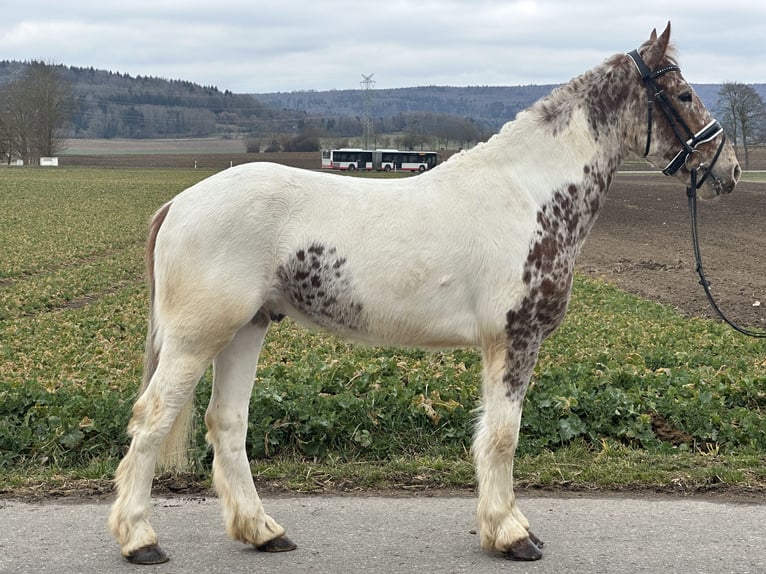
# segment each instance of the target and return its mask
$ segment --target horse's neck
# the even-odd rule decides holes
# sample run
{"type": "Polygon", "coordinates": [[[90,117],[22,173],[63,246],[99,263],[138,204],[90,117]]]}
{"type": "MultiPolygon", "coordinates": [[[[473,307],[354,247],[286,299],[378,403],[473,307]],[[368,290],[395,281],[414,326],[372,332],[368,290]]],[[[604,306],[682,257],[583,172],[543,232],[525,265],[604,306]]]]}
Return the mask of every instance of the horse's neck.
{"type": "Polygon", "coordinates": [[[524,197],[538,212],[538,218],[557,219],[573,245],[578,248],[592,227],[605,203],[607,192],[623,159],[636,145],[642,88],[625,56],[615,56],[600,66],[573,80],[519,115],[487,142],[446,162],[439,177],[453,181],[464,181],[475,189],[472,195],[514,194],[524,197]],[[497,184],[477,187],[475,182],[491,180],[497,184]]]}
{"type": "Polygon", "coordinates": [[[473,181],[486,180],[489,172],[498,186],[489,186],[486,190],[478,189],[473,194],[512,194],[522,196],[528,205],[543,214],[553,214],[564,221],[563,229],[574,236],[575,242],[579,244],[592,227],[605,202],[608,188],[624,155],[623,147],[609,137],[595,137],[588,126],[588,118],[582,109],[571,110],[565,124],[554,129],[541,122],[537,110],[531,109],[520,114],[488,142],[457,159],[455,170],[473,181]]]}
{"type": "Polygon", "coordinates": [[[634,144],[637,113],[636,102],[640,101],[640,86],[630,74],[631,70],[624,65],[616,65],[620,60],[616,57],[601,66],[575,79],[518,116],[516,120],[506,125],[492,145],[507,149],[508,170],[524,171],[523,177],[530,180],[529,192],[541,207],[550,206],[566,220],[579,245],[592,227],[605,203],[607,192],[622,161],[634,144]]]}

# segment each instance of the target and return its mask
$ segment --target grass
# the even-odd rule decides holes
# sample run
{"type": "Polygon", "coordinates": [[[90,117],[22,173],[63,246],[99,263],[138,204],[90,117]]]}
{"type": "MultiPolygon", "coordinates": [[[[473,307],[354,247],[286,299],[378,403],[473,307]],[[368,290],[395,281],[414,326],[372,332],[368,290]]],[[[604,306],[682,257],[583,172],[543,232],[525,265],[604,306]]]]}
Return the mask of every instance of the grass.
{"type": "MultiPolygon", "coordinates": [[[[0,442],[0,482],[14,490],[108,480],[127,445],[125,427],[141,373],[146,310],[142,255],[146,225],[151,213],[174,194],[212,172],[185,170],[98,169],[18,170],[0,170],[0,442]]],[[[766,489],[766,343],[743,338],[713,322],[681,317],[666,307],[631,296],[607,284],[578,276],[568,317],[559,331],[545,343],[526,402],[516,469],[518,484],[531,487],[698,490],[723,488],[766,489]]],[[[258,482],[300,490],[391,488],[408,489],[471,488],[473,472],[469,453],[481,368],[476,350],[434,352],[354,346],[326,334],[300,330],[288,320],[272,328],[260,363],[258,383],[253,394],[247,447],[258,482]]],[[[199,474],[205,481],[210,459],[200,428],[194,453],[199,474]]],[[[200,421],[211,386],[208,372],[198,387],[198,417],[200,421]]]]}
{"type": "MultiPolygon", "coordinates": [[[[618,444],[605,443],[597,448],[578,440],[556,450],[518,456],[515,462],[515,478],[517,487],[523,489],[569,489],[586,490],[655,491],[685,493],[719,491],[734,489],[739,493],[762,491],[766,486],[766,461],[755,455],[738,455],[726,456],[696,453],[652,453],[618,444]]],[[[305,492],[336,490],[402,489],[416,491],[435,489],[455,489],[468,490],[474,488],[473,466],[468,453],[460,457],[421,456],[416,458],[398,457],[376,462],[362,461],[355,464],[330,458],[319,463],[286,460],[253,463],[253,473],[256,481],[269,487],[305,492]]]]}
{"type": "MultiPolygon", "coordinates": [[[[553,492],[589,491],[598,492],[689,494],[711,493],[757,500],[766,490],[766,462],[762,456],[693,452],[657,453],[613,443],[605,443],[597,447],[578,440],[556,450],[517,456],[515,463],[515,483],[517,491],[542,490],[553,492]]],[[[251,470],[258,489],[263,493],[409,492],[413,493],[460,492],[467,493],[475,491],[474,468],[468,452],[455,456],[401,455],[382,460],[348,460],[331,455],[319,460],[285,456],[252,461],[251,470]]],[[[116,468],[116,459],[92,460],[87,466],[63,468],[52,465],[30,468],[24,465],[3,471],[0,494],[31,498],[43,498],[51,496],[103,496],[112,492],[111,476],[116,468]]],[[[177,477],[162,475],[155,480],[155,490],[167,492],[203,492],[212,489],[210,477],[205,471],[197,474],[177,477]]]]}
{"type": "Polygon", "coordinates": [[[743,171],[741,181],[745,182],[756,183],[762,183],[766,182],[766,171],[743,171]]]}

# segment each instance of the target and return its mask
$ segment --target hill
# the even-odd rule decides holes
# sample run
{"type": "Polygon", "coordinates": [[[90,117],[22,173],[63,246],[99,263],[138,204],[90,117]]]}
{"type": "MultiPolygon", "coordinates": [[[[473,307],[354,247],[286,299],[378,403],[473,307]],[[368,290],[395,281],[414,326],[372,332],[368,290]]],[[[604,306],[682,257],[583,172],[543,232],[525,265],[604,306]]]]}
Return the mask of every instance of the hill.
{"type": "MultiPolygon", "coordinates": [[[[371,114],[372,118],[391,118],[401,114],[424,113],[442,114],[471,118],[475,121],[486,124],[494,131],[539,99],[547,95],[559,85],[528,85],[524,86],[480,87],[462,87],[432,86],[375,90],[370,94],[371,114]]],[[[253,94],[258,101],[273,108],[305,114],[309,117],[344,116],[351,117],[365,115],[365,95],[362,90],[332,90],[328,91],[303,91],[253,94]]],[[[721,84],[692,84],[695,90],[708,109],[713,110],[717,107],[721,84]]],[[[754,88],[766,101],[766,84],[754,84],[754,88]]]]}
{"type": "MultiPolygon", "coordinates": [[[[306,91],[252,94],[237,94],[211,86],[203,86],[186,81],[125,74],[103,70],[55,65],[59,75],[70,87],[72,99],[72,115],[63,137],[72,138],[133,138],[238,137],[244,135],[262,139],[268,145],[276,139],[301,132],[339,141],[360,136],[364,132],[365,96],[369,94],[370,114],[374,121],[374,131],[379,134],[402,133],[437,135],[442,140],[461,142],[476,141],[497,130],[518,113],[554,89],[555,85],[449,87],[433,86],[374,90],[368,94],[361,90],[306,91]]],[[[26,63],[15,61],[0,61],[0,89],[23,72],[26,63]]],[[[716,108],[720,84],[695,84],[695,88],[709,109],[716,108]]],[[[766,83],[752,86],[766,100],[766,83]]]]}
{"type": "MultiPolygon", "coordinates": [[[[453,87],[447,86],[428,86],[374,90],[370,94],[370,115],[377,120],[412,114],[439,114],[469,118],[486,125],[493,130],[497,130],[520,111],[531,105],[556,87],[552,85],[503,86],[485,86],[453,87]]],[[[363,116],[365,112],[365,94],[363,90],[332,90],[320,91],[285,92],[253,94],[257,100],[274,108],[296,112],[303,112],[310,117],[344,116],[348,117],[363,116]]]]}
{"type": "MultiPolygon", "coordinates": [[[[72,114],[64,136],[78,138],[115,138],[195,137],[255,133],[284,125],[295,126],[294,114],[274,109],[257,101],[253,96],[222,91],[212,86],[202,86],[187,81],[130,75],[103,70],[55,65],[59,77],[70,87],[72,114]]],[[[26,63],[13,61],[0,61],[0,88],[23,73],[26,63]]]]}
{"type": "MultiPolygon", "coordinates": [[[[530,85],[502,87],[465,87],[431,86],[373,90],[370,94],[370,115],[377,120],[415,113],[425,113],[464,117],[485,124],[494,131],[521,111],[554,89],[556,85],[530,85]]],[[[304,113],[310,117],[324,117],[330,115],[351,117],[365,115],[365,94],[363,90],[309,91],[253,94],[259,101],[274,108],[304,113]]]]}

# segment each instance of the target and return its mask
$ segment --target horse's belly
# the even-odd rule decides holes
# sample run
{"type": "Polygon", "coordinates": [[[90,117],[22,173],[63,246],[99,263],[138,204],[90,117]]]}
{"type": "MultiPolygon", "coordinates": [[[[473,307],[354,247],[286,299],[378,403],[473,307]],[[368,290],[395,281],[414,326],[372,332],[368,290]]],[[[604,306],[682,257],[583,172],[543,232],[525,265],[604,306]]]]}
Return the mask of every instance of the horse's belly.
{"type": "Polygon", "coordinates": [[[280,307],[284,313],[303,326],[310,328],[319,328],[349,339],[372,345],[417,347],[424,348],[449,348],[474,346],[478,344],[477,331],[474,320],[468,317],[463,321],[459,321],[437,317],[421,317],[414,315],[395,315],[387,314],[383,316],[371,313],[362,307],[358,309],[359,313],[350,321],[348,316],[340,318],[324,313],[318,313],[313,310],[298,309],[291,305],[280,307]]]}

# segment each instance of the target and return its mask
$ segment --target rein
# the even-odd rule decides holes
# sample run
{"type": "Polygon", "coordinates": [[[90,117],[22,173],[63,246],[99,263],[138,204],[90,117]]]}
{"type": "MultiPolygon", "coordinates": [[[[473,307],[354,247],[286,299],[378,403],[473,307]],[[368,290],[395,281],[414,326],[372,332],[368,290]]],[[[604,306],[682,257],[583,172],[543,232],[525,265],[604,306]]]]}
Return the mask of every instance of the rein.
{"type": "Polygon", "coordinates": [[[682,148],[661,172],[665,175],[673,175],[684,165],[690,172],[690,185],[686,188],[691,222],[692,240],[697,273],[709,303],[713,309],[725,323],[738,332],[744,335],[757,338],[766,338],[766,332],[758,332],[745,329],[732,322],[719,308],[710,290],[710,283],[705,276],[702,263],[697,230],[697,191],[704,183],[718,159],[726,140],[726,136],[720,123],[714,119],[696,133],[691,131],[655,80],[662,75],[671,71],[681,71],[677,65],[670,65],[651,72],[637,50],[628,53],[636,66],[647,89],[648,101],[648,114],[647,139],[644,157],[649,154],[651,143],[654,101],[658,102],[682,148]],[[688,159],[698,152],[697,146],[712,140],[719,135],[723,135],[720,144],[709,165],[700,162],[696,167],[688,165],[688,159]],[[698,179],[698,170],[704,170],[702,177],[698,179]]]}
{"type": "Polygon", "coordinates": [[[714,299],[710,289],[710,282],[706,279],[703,268],[699,244],[697,226],[697,201],[696,186],[697,170],[691,170],[691,183],[687,190],[687,195],[690,214],[692,239],[694,253],[696,266],[695,269],[700,279],[699,283],[703,288],[709,303],[713,309],[725,323],[738,332],[744,335],[757,338],[766,338],[766,332],[758,331],[752,331],[741,327],[733,322],[722,312],[714,299]]]}

